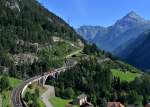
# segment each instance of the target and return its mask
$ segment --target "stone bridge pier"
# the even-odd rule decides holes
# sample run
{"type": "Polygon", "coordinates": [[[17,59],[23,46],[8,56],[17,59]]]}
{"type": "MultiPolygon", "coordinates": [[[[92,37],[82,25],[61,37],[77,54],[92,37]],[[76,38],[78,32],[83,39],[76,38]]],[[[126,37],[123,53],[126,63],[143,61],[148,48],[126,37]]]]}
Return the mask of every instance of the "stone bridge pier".
{"type": "Polygon", "coordinates": [[[55,79],[59,79],[58,78],[61,72],[64,72],[66,70],[62,69],[64,70],[59,70],[49,73],[46,74],[42,76],[37,80],[38,84],[44,86],[48,77],[51,77],[55,79]]]}

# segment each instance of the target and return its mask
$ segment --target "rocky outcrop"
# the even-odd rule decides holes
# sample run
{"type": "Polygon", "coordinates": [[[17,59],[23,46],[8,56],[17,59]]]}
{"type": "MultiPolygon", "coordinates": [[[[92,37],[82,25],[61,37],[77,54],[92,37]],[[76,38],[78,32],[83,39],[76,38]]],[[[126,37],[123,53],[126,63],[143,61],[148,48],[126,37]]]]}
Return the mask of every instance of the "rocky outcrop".
{"type": "MultiPolygon", "coordinates": [[[[15,0],[7,0],[5,4],[5,6],[10,8],[12,10],[18,10],[20,13],[20,8],[18,2],[15,0]]],[[[20,1],[21,0],[19,0],[19,1],[20,1]]]]}
{"type": "Polygon", "coordinates": [[[18,53],[20,54],[16,54],[12,56],[12,60],[13,59],[15,65],[18,65],[26,63],[27,64],[32,64],[33,62],[38,60],[38,57],[36,55],[29,53],[24,54],[26,53],[18,53]]]}

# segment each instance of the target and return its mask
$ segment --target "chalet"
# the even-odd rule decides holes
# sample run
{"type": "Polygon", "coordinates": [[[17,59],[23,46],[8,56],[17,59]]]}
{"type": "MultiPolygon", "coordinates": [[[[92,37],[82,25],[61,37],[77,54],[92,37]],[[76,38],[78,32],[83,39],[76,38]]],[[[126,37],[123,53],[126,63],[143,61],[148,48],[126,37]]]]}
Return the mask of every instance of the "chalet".
{"type": "Polygon", "coordinates": [[[87,102],[87,95],[83,94],[79,95],[74,101],[74,103],[80,106],[85,105],[87,102]]]}
{"type": "Polygon", "coordinates": [[[124,105],[119,102],[108,102],[107,105],[107,107],[126,107],[124,105]]]}

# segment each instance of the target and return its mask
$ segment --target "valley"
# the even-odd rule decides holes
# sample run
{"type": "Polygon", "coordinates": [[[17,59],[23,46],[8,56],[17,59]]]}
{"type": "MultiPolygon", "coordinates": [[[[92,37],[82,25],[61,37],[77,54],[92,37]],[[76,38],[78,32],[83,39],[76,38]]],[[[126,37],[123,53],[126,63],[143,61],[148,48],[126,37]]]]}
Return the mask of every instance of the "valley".
{"type": "Polygon", "coordinates": [[[59,16],[49,10],[40,2],[36,0],[0,0],[0,75],[0,106],[5,107],[87,107],[107,107],[111,103],[117,103],[127,107],[144,107],[150,102],[150,75],[146,72],[142,71],[148,71],[149,65],[149,37],[150,33],[148,29],[150,29],[150,21],[143,18],[133,11],[130,12],[111,26],[107,27],[97,26],[83,26],[76,30],[67,22],[59,16]]]}
{"type": "Polygon", "coordinates": [[[120,19],[113,25],[108,27],[96,26],[82,26],[76,30],[84,39],[86,39],[88,42],[96,44],[99,48],[112,53],[115,56],[138,68],[145,71],[149,71],[149,64],[148,55],[146,51],[150,49],[149,48],[150,45],[145,43],[145,41],[144,41],[149,34],[148,34],[150,27],[150,20],[147,20],[142,17],[135,12],[133,11],[132,11],[127,14],[127,15],[120,19]],[[146,48],[145,51],[143,49],[142,51],[142,48],[146,48]],[[139,53],[136,52],[139,51],[139,53]],[[146,63],[145,61],[146,59],[146,63]]]}

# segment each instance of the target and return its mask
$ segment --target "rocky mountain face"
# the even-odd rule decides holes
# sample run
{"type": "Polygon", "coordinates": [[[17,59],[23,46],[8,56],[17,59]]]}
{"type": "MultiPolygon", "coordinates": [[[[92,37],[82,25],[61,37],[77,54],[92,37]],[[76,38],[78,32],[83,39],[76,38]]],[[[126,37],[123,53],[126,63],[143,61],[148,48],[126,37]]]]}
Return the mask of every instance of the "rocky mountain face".
{"type": "Polygon", "coordinates": [[[81,26],[78,30],[77,28],[77,32],[81,35],[82,35],[83,38],[88,41],[92,42],[93,39],[97,36],[102,36],[106,34],[107,30],[107,28],[98,26],[81,26]]]}
{"type": "Polygon", "coordinates": [[[119,55],[120,55],[120,57],[124,58],[127,62],[139,68],[144,69],[150,69],[150,58],[149,60],[150,54],[150,30],[148,30],[143,33],[135,40],[129,44],[128,45],[119,55]],[[127,51],[127,55],[126,53],[127,51]]]}
{"type": "Polygon", "coordinates": [[[107,51],[109,51],[115,54],[117,50],[118,51],[119,51],[118,47],[119,47],[132,39],[136,39],[139,35],[140,34],[146,30],[150,28],[150,21],[146,20],[135,13],[135,12],[132,11],[129,13],[121,19],[117,21],[114,25],[111,26],[106,28],[102,27],[96,27],[97,29],[94,27],[90,28],[90,30],[86,27],[84,26],[78,29],[79,34],[88,40],[90,39],[91,42],[95,43],[98,47],[103,49],[107,51]],[[93,34],[93,32],[97,32],[93,34]]]}

